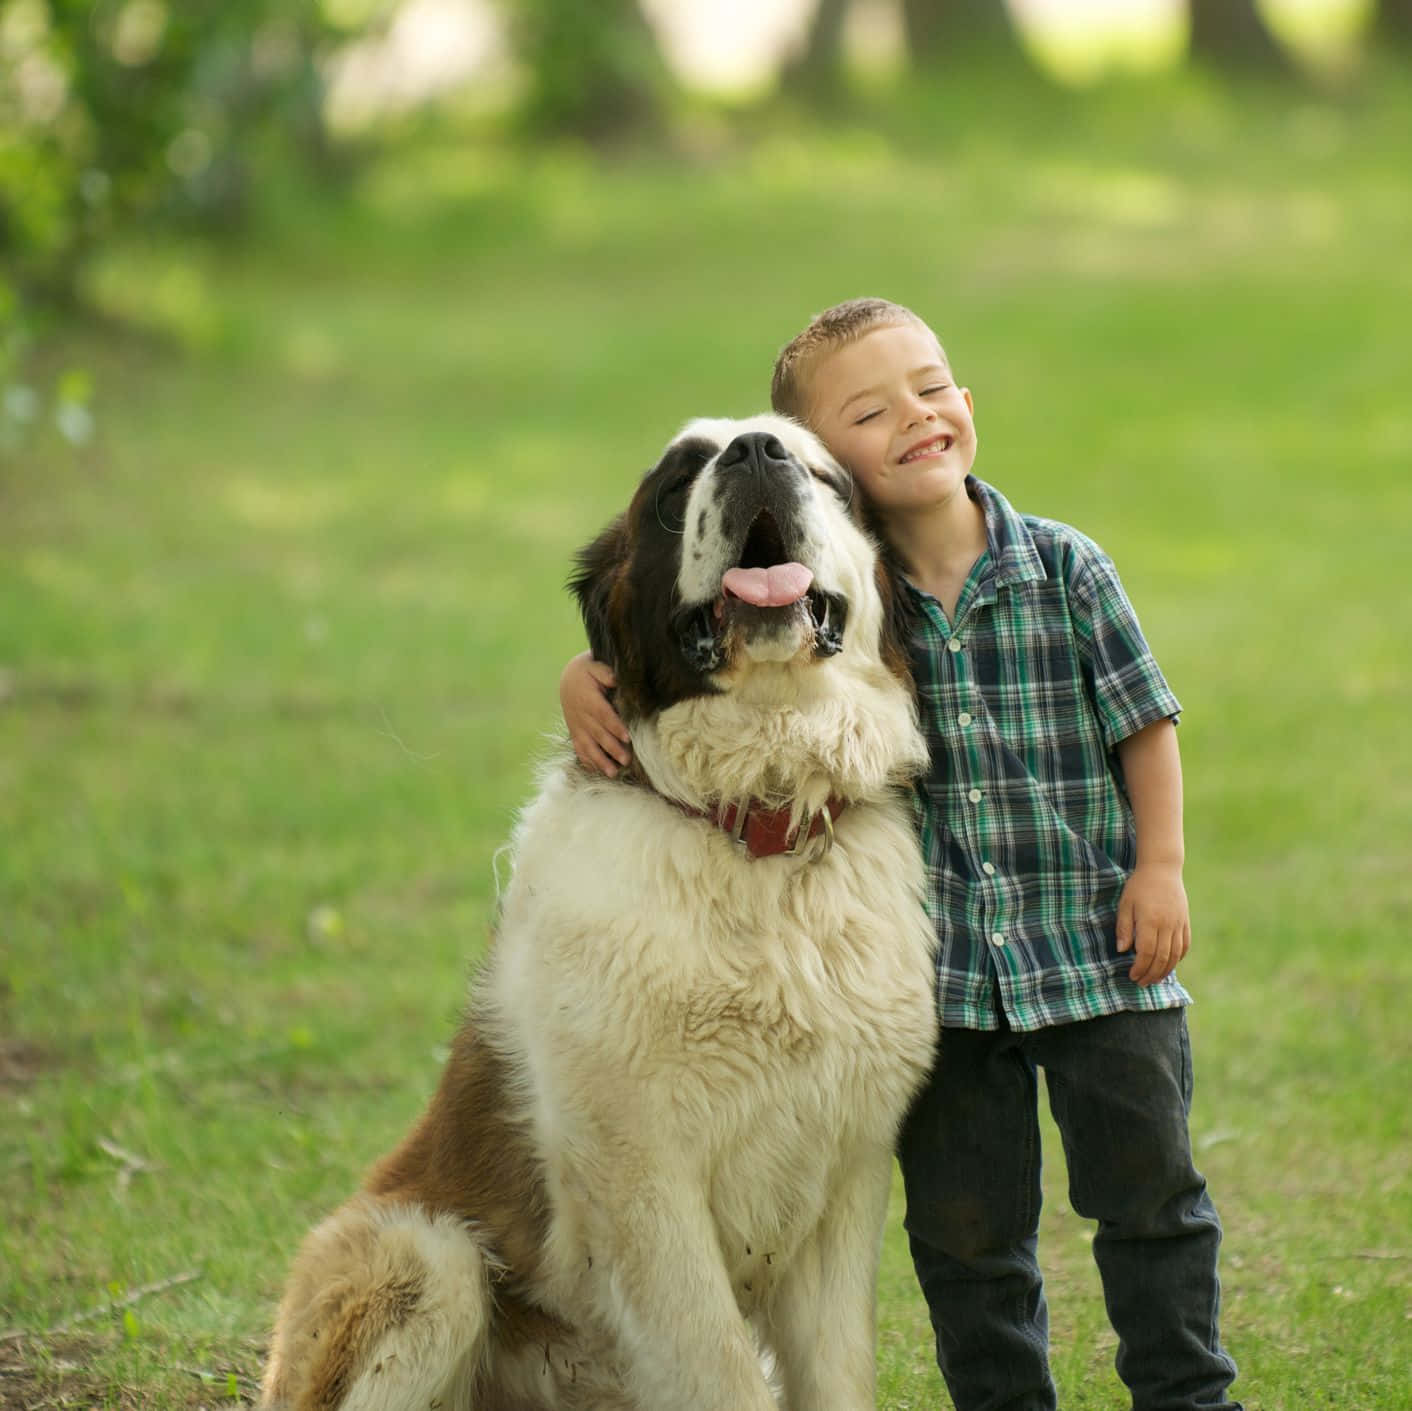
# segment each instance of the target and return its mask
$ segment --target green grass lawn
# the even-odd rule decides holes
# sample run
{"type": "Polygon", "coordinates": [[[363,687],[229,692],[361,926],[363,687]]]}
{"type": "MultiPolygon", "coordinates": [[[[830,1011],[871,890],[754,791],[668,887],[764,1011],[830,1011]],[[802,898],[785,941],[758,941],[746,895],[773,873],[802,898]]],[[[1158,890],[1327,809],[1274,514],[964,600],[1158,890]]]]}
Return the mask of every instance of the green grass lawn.
{"type": "MultiPolygon", "coordinates": [[[[45,357],[95,374],[98,440],[81,453],[45,436],[0,469],[0,1332],[1,1406],[197,1407],[250,1400],[273,1304],[298,1237],[404,1129],[431,1088],[493,906],[493,860],[557,723],[556,675],[582,636],[562,583],[572,558],[688,416],[761,410],[773,353],[815,309],[856,293],[886,293],[932,319],[976,400],[981,473],[1024,509],[1076,522],[1116,556],[1162,664],[1183,700],[1197,1061],[1196,1146],[1227,1225],[1225,1330],[1249,1409],[1403,1411],[1412,1403],[1412,942],[1411,400],[1407,394],[1412,97],[1403,81],[1346,106],[1181,86],[1079,102],[926,93],[820,131],[786,119],[736,143],[703,126],[694,165],[428,142],[381,163],[337,213],[284,198],[263,235],[243,250],[124,247],[94,271],[95,292],[115,312],[179,332],[187,351],[127,333],[69,331],[45,357]]],[[[1055,1370],[1068,1411],[1124,1407],[1083,1222],[1070,1211],[1053,1141],[1041,1253],[1050,1279],[1055,1370]]],[[[894,1208],[881,1287],[881,1405],[898,1410],[946,1405],[894,1208]]]]}

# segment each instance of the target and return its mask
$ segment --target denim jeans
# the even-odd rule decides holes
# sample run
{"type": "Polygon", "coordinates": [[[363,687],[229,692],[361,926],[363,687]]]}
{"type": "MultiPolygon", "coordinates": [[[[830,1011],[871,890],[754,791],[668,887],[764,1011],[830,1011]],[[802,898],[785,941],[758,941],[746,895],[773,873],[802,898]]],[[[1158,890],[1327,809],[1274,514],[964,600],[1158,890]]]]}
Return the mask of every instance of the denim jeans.
{"type": "Polygon", "coordinates": [[[907,1199],[906,1223],[915,1267],[935,1330],[938,1362],[957,1411],[1053,1411],[1058,1401],[1048,1365],[1048,1315],[1036,1252],[1041,1192],[1036,1068],[1045,1069],[1050,1106],[1065,1146],[1073,1210],[1098,1222],[1093,1245],[1110,1321],[1119,1338],[1116,1368],[1131,1392],[1134,1411],[1240,1410],[1226,1394],[1237,1369],[1220,1345],[1217,1259],[1222,1230],[1202,1177],[1193,1167],[1187,1122],[1193,1086],[1184,1009],[1111,1015],[1030,1032],[943,1030],[935,1072],[906,1119],[899,1148],[907,1199]]]}

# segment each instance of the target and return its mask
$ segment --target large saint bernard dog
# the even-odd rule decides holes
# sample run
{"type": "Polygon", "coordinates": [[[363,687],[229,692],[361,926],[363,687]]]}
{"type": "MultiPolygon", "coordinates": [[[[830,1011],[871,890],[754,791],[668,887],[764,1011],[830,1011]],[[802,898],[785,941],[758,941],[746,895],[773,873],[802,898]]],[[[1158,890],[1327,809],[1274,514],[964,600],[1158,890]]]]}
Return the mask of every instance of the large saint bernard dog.
{"type": "Polygon", "coordinates": [[[613,663],[636,762],[613,781],[560,758],[519,820],[494,943],[436,1093],[410,1136],[371,1170],[362,1191],[311,1233],[297,1258],[277,1319],[261,1405],[298,1411],[568,1411],[776,1411],[860,1411],[874,1406],[874,1287],[895,1134],[935,1043],[932,944],[904,785],[925,762],[905,662],[892,623],[890,581],[851,501],[851,482],[815,439],[789,420],[691,422],[642,481],[628,510],[582,553],[574,580],[595,655],[613,663]]]}

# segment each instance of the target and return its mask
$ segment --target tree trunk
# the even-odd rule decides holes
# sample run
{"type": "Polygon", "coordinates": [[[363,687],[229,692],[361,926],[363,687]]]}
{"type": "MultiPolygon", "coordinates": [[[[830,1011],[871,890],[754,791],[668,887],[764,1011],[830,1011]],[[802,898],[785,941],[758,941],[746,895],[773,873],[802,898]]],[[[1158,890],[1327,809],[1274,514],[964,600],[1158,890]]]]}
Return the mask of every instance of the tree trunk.
{"type": "Polygon", "coordinates": [[[1404,49],[1412,49],[1412,0],[1378,0],[1376,16],[1373,32],[1376,42],[1404,49]]]}
{"type": "Polygon", "coordinates": [[[1004,0],[903,0],[902,7],[908,49],[914,63],[943,58],[949,54],[964,53],[971,57],[979,51],[1007,57],[1021,57],[1021,50],[1004,0]]]}
{"type": "Polygon", "coordinates": [[[1190,53],[1198,60],[1226,68],[1278,70],[1290,66],[1286,54],[1259,14],[1254,0],[1189,0],[1190,30],[1190,53]]]}
{"type": "Polygon", "coordinates": [[[532,74],[525,114],[531,126],[543,133],[578,136],[592,142],[609,142],[651,127],[661,116],[668,74],[650,27],[636,0],[516,0],[508,7],[520,53],[532,74]]]}
{"type": "Polygon", "coordinates": [[[819,0],[802,49],[785,64],[783,77],[786,83],[801,83],[812,90],[824,90],[833,87],[843,75],[843,35],[845,23],[852,0],[819,0]]]}

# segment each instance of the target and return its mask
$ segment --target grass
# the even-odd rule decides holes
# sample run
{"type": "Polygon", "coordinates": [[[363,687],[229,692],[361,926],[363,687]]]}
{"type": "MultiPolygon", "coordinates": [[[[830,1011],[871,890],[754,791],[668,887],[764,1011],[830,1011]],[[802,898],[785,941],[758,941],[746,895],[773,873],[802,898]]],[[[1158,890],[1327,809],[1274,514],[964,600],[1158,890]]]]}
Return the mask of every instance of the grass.
{"type": "MultiPolygon", "coordinates": [[[[1183,703],[1198,1087],[1193,1134],[1227,1227],[1225,1331],[1250,1409],[1402,1411],[1412,1399],[1412,1130],[1408,1105],[1412,805],[1406,564],[1412,419],[1406,392],[1406,167],[1412,99],[1399,79],[1351,106],[1182,85],[1076,99],[926,93],[816,129],[785,114],[740,142],[704,127],[694,167],[428,140],[372,171],[347,210],[327,212],[286,197],[259,241],[232,251],[126,245],[94,270],[94,293],[116,312],[158,322],[188,347],[75,327],[46,356],[95,373],[99,441],[81,454],[44,435],[0,469],[0,1327],[0,1406],[184,1407],[249,1401],[274,1300],[297,1238],[403,1130],[431,1087],[492,908],[492,861],[556,723],[556,673],[582,636],[561,584],[571,560],[683,419],[759,409],[773,352],[814,309],[857,292],[886,292],[930,316],[976,397],[983,473],[1023,508],[1077,522],[1113,552],[1183,703]]],[[[1051,1130],[1042,1253],[1050,1279],[1055,1371],[1069,1411],[1122,1407],[1100,1295],[1051,1130]]],[[[881,1291],[881,1406],[945,1404],[893,1209],[881,1291]]]]}

